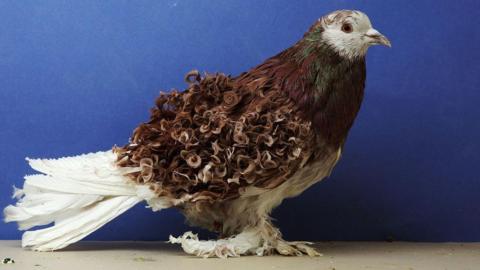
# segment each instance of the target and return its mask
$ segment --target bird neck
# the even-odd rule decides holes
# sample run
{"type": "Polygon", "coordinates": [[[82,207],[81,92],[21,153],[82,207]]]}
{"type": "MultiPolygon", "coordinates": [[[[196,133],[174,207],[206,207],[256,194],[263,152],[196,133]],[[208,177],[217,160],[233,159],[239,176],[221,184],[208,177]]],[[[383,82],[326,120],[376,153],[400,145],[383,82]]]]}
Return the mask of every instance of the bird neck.
{"type": "Polygon", "coordinates": [[[298,104],[298,108],[302,115],[311,121],[317,134],[327,142],[336,146],[342,146],[360,108],[363,99],[366,73],[364,57],[352,59],[347,59],[341,56],[330,47],[318,41],[317,37],[311,37],[307,35],[301,41],[291,48],[284,55],[280,55],[283,59],[284,65],[290,67],[292,73],[286,73],[284,77],[277,79],[283,82],[282,88],[298,104]]]}
{"type": "Polygon", "coordinates": [[[321,32],[317,31],[312,35],[308,33],[298,43],[266,61],[247,72],[241,74],[235,81],[238,89],[247,86],[256,89],[276,89],[285,93],[295,103],[299,115],[311,122],[318,136],[325,142],[335,147],[342,146],[357,114],[363,98],[366,72],[364,57],[349,59],[342,57],[326,44],[321,43],[321,32]]]}

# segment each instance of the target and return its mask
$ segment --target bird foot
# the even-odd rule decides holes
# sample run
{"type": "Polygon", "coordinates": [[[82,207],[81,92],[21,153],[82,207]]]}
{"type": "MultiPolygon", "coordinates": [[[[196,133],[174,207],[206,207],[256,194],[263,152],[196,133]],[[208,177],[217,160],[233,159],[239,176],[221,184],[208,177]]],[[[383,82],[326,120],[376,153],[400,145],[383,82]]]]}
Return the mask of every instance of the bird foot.
{"type": "Polygon", "coordinates": [[[309,246],[313,244],[314,243],[301,241],[296,241],[290,242],[282,240],[278,240],[275,246],[274,247],[277,252],[282,255],[287,256],[300,256],[307,255],[311,257],[319,256],[323,256],[324,255],[320,253],[314,248],[309,246]]]}
{"type": "Polygon", "coordinates": [[[185,232],[182,236],[176,237],[170,236],[168,243],[180,244],[186,253],[206,258],[213,257],[223,258],[234,257],[238,257],[241,255],[246,255],[255,254],[259,256],[269,255],[275,252],[285,256],[300,256],[307,255],[312,257],[317,256],[324,256],[320,253],[315,248],[311,247],[313,243],[299,241],[289,242],[282,239],[278,239],[274,241],[262,240],[254,229],[253,231],[245,231],[233,237],[217,240],[199,240],[197,235],[191,232],[185,232]]]}

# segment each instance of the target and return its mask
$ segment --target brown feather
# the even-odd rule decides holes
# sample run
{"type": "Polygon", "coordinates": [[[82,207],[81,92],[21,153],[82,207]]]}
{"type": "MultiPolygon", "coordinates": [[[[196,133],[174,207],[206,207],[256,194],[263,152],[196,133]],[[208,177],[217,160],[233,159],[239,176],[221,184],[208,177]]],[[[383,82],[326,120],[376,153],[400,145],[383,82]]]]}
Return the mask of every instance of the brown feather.
{"type": "Polygon", "coordinates": [[[130,144],[115,150],[119,155],[119,165],[127,167],[141,167],[142,171],[130,174],[131,178],[138,183],[148,183],[156,187],[159,196],[167,196],[178,199],[188,196],[193,201],[205,200],[209,201],[231,199],[239,196],[240,188],[251,185],[259,187],[273,188],[282,183],[304,163],[313,153],[315,136],[310,123],[299,116],[295,105],[286,95],[269,85],[270,81],[263,78],[246,82],[240,78],[236,80],[222,74],[200,76],[195,70],[186,75],[189,88],[182,93],[163,94],[156,100],[157,107],[153,109],[150,121],[141,125],[135,130],[130,144]]]}

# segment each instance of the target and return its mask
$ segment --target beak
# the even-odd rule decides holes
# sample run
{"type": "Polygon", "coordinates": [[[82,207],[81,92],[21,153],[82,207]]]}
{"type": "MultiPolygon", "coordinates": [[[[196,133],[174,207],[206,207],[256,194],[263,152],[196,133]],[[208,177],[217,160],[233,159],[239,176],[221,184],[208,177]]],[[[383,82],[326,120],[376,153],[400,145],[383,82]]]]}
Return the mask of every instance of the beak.
{"type": "Polygon", "coordinates": [[[391,43],[387,37],[386,37],[376,30],[372,28],[373,29],[368,30],[366,34],[365,35],[368,39],[370,44],[373,45],[383,45],[389,47],[391,47],[391,43]]]}

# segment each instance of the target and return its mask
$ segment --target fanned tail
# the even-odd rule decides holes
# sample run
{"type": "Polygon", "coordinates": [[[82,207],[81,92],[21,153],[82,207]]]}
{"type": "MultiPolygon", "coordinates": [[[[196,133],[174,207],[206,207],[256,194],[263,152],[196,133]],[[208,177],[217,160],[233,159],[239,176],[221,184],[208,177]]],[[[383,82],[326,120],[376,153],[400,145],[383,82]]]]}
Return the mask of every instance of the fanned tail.
{"type": "Polygon", "coordinates": [[[111,151],[107,151],[57,159],[27,159],[31,167],[44,174],[26,176],[23,189],[14,189],[14,197],[18,199],[16,205],[9,205],[4,210],[5,222],[17,222],[20,230],[27,230],[35,226],[47,225],[53,222],[53,226],[37,230],[24,232],[22,239],[22,246],[31,248],[38,251],[49,251],[63,248],[72,243],[77,242],[143,200],[147,200],[155,211],[169,206],[160,198],[155,198],[154,194],[146,186],[136,185],[124,175],[129,172],[138,171],[140,168],[121,168],[115,165],[117,155],[111,151]]]}

